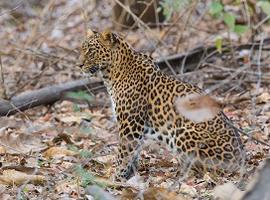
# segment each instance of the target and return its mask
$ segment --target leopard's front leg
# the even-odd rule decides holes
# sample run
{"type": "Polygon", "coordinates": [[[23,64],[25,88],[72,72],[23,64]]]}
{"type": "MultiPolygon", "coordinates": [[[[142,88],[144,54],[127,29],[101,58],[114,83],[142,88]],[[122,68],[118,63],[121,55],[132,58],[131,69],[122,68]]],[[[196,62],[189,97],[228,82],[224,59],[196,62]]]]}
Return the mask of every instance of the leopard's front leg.
{"type": "Polygon", "coordinates": [[[143,139],[144,122],[142,120],[138,120],[138,117],[131,117],[134,119],[129,121],[123,122],[120,123],[119,137],[120,143],[118,149],[117,162],[116,175],[116,179],[129,179],[135,172],[137,168],[139,158],[141,149],[142,149],[143,139]]]}

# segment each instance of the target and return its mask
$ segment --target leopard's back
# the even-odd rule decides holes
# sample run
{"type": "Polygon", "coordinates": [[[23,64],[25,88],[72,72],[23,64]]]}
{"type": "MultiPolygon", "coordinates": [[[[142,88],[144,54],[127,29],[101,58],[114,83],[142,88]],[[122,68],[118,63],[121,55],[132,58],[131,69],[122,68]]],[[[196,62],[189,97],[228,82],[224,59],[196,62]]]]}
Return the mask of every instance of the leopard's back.
{"type": "Polygon", "coordinates": [[[186,118],[177,112],[175,102],[178,97],[182,97],[193,94],[202,94],[202,91],[197,87],[190,84],[179,81],[169,77],[160,72],[157,72],[149,89],[148,123],[147,128],[151,130],[146,131],[148,137],[156,139],[164,143],[174,152],[180,155],[186,162],[190,161],[194,163],[205,171],[210,168],[220,168],[232,171],[240,167],[243,156],[243,146],[239,134],[229,121],[222,112],[218,113],[215,117],[210,120],[197,123],[186,118]]]}

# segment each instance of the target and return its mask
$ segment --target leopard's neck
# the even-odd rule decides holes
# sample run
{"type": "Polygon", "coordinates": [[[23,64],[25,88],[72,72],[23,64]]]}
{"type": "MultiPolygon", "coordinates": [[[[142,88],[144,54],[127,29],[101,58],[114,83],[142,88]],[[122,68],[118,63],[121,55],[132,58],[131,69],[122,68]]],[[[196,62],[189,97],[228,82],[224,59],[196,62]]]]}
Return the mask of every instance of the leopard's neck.
{"type": "Polygon", "coordinates": [[[125,54],[115,53],[115,55],[116,55],[113,60],[111,66],[101,71],[101,75],[103,79],[104,83],[107,88],[108,92],[113,89],[115,90],[120,83],[127,84],[129,84],[129,81],[134,81],[135,77],[133,76],[144,74],[143,71],[145,71],[145,72],[151,68],[154,72],[157,68],[154,63],[151,57],[145,54],[140,53],[133,51],[131,51],[127,53],[129,54],[125,54]]]}

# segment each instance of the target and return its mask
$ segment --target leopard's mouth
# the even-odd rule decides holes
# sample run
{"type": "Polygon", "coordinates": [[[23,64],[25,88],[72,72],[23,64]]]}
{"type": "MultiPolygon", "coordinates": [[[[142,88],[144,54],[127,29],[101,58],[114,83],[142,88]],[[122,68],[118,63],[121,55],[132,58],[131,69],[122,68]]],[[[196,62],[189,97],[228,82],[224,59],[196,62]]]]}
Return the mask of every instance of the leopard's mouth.
{"type": "Polygon", "coordinates": [[[84,64],[80,64],[79,66],[82,70],[83,72],[93,74],[97,72],[99,68],[98,65],[94,65],[90,66],[84,64]]]}
{"type": "Polygon", "coordinates": [[[98,70],[98,65],[95,65],[91,67],[88,69],[88,73],[89,72],[92,74],[96,73],[98,70]]]}

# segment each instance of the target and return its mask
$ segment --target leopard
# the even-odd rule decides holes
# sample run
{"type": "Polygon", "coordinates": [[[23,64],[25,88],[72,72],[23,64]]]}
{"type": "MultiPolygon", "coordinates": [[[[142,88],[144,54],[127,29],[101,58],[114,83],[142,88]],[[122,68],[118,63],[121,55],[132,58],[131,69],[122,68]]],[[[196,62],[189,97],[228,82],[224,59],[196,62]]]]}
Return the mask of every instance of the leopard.
{"type": "Polygon", "coordinates": [[[79,65],[82,71],[91,75],[99,73],[111,99],[113,112],[117,122],[119,130],[119,140],[118,151],[116,159],[116,170],[115,177],[126,180],[130,178],[136,173],[143,144],[150,139],[163,144],[177,156],[181,163],[181,170],[193,169],[196,173],[201,174],[219,170],[233,172],[239,170],[245,154],[244,147],[239,132],[225,114],[222,110],[206,121],[197,122],[187,118],[179,113],[175,107],[175,99],[190,95],[197,94],[199,95],[204,93],[199,87],[181,80],[173,76],[168,75],[159,69],[152,57],[144,53],[137,51],[120,35],[109,30],[99,32],[88,30],[81,46],[80,62],[79,65]]]}

